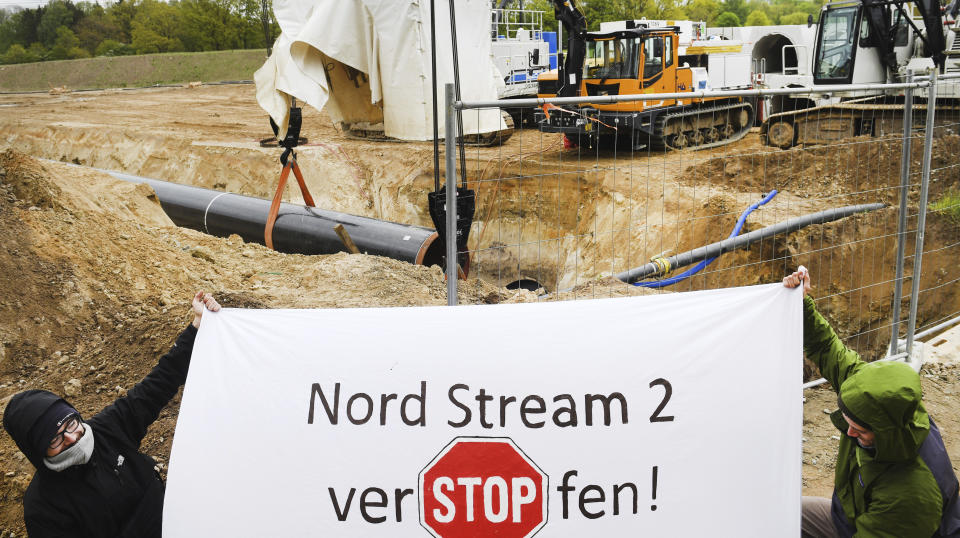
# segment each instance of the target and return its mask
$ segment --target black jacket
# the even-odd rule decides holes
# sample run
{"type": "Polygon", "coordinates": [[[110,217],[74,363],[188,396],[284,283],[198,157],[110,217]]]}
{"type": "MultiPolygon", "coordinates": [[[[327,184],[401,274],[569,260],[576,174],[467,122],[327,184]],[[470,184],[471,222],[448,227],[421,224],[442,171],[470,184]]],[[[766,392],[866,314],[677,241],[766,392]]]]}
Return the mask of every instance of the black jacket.
{"type": "Polygon", "coordinates": [[[155,468],[156,463],[152,458],[139,452],[140,444],[149,427],[186,379],[196,331],[191,324],[180,334],[172,348],[143,380],[121,397],[86,422],[93,428],[94,449],[89,463],[54,473],[43,464],[43,454],[37,454],[24,441],[37,415],[38,402],[29,402],[28,398],[11,400],[5,413],[5,427],[37,470],[24,496],[24,518],[30,538],[59,537],[160,537],[164,491],[164,484],[155,468]]]}

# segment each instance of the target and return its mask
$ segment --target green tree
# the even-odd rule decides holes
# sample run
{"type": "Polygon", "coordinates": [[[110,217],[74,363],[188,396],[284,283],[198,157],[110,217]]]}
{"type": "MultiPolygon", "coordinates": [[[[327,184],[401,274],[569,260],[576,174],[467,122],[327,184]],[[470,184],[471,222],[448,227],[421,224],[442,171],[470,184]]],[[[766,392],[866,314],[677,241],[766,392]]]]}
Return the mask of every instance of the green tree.
{"type": "Polygon", "coordinates": [[[95,50],[95,56],[114,56],[131,55],[136,53],[135,49],[130,45],[111,39],[106,39],[98,45],[95,50]]]}
{"type": "MultiPolygon", "coordinates": [[[[590,2],[578,1],[577,4],[586,18],[588,30],[597,31],[601,22],[608,21],[639,19],[648,15],[644,15],[657,0],[595,0],[590,2]]],[[[544,31],[557,31],[558,26],[553,5],[549,0],[525,0],[524,9],[544,12],[543,21],[544,31]]],[[[674,4],[676,0],[667,0],[674,4]]]]}
{"type": "Polygon", "coordinates": [[[138,54],[144,54],[164,52],[178,52],[184,50],[184,46],[179,36],[183,33],[183,27],[181,13],[179,5],[174,5],[154,0],[144,0],[136,14],[132,23],[131,42],[138,54]]]}
{"type": "Polygon", "coordinates": [[[33,61],[43,61],[48,60],[49,52],[43,44],[39,42],[34,42],[27,48],[27,52],[33,57],[37,59],[33,61]]]}
{"type": "Polygon", "coordinates": [[[692,0],[684,7],[690,20],[706,22],[708,26],[713,26],[717,16],[720,14],[722,5],[716,0],[692,0]]]}
{"type": "Polygon", "coordinates": [[[56,30],[57,37],[52,48],[50,50],[50,54],[49,58],[54,60],[84,58],[90,56],[89,52],[79,46],[79,41],[74,32],[65,26],[61,26],[56,30]]]}
{"type": "Polygon", "coordinates": [[[683,20],[688,18],[683,7],[679,5],[677,0],[657,0],[648,2],[644,10],[644,16],[649,19],[662,19],[683,20]]]}
{"type": "Polygon", "coordinates": [[[13,13],[4,9],[0,9],[0,51],[6,51],[14,42],[16,31],[14,21],[13,13]]]}
{"type": "Polygon", "coordinates": [[[26,47],[33,43],[38,41],[37,30],[44,10],[41,7],[36,9],[27,9],[15,12],[12,17],[11,21],[13,32],[13,38],[12,42],[21,44],[26,47]]]}
{"type": "Polygon", "coordinates": [[[745,21],[744,26],[768,26],[773,24],[772,22],[764,12],[760,10],[752,11],[745,21]]]}
{"type": "Polygon", "coordinates": [[[235,0],[237,5],[236,10],[242,22],[240,35],[242,47],[246,49],[255,48],[264,48],[272,44],[274,36],[279,34],[272,34],[274,20],[272,10],[272,0],[235,0]],[[266,14],[266,21],[262,18],[266,14]]]}
{"type": "Polygon", "coordinates": [[[557,32],[558,23],[554,15],[554,9],[551,2],[547,0],[526,0],[524,4],[525,9],[544,12],[543,15],[543,31],[557,32]]]}
{"type": "Polygon", "coordinates": [[[751,3],[751,7],[763,9],[767,14],[769,18],[779,24],[806,24],[806,14],[813,15],[816,20],[821,6],[821,0],[772,0],[768,3],[764,0],[751,0],[757,4],[751,3]],[[800,13],[804,15],[802,20],[795,14],[800,13]],[[789,16],[786,23],[783,18],[789,16]]]}
{"type": "Polygon", "coordinates": [[[98,5],[94,5],[94,7],[90,8],[75,26],[74,30],[80,42],[80,46],[93,53],[102,41],[109,39],[122,42],[124,36],[121,27],[110,13],[98,5]]]}
{"type": "Polygon", "coordinates": [[[12,44],[3,55],[0,59],[4,64],[13,64],[35,62],[39,60],[35,55],[31,53],[20,44],[12,44]]]}
{"type": "Polygon", "coordinates": [[[46,6],[41,17],[37,30],[37,40],[41,42],[48,47],[52,47],[58,36],[57,32],[60,27],[67,27],[73,23],[73,13],[67,3],[62,1],[53,1],[46,6]]]}
{"type": "MultiPolygon", "coordinates": [[[[658,3],[658,0],[608,0],[604,2],[596,2],[596,25],[599,29],[599,23],[606,21],[629,20],[638,19],[642,18],[645,11],[653,4],[658,3]]],[[[588,23],[594,22],[588,19],[588,23]]]]}
{"type": "Polygon", "coordinates": [[[730,12],[736,15],[738,21],[744,21],[751,10],[745,0],[723,0],[722,5],[722,11],[726,12],[730,12]]]}
{"type": "Polygon", "coordinates": [[[119,1],[107,7],[107,12],[119,27],[121,34],[119,41],[129,43],[132,38],[133,21],[138,13],[140,3],[135,1],[119,1]]]}
{"type": "Polygon", "coordinates": [[[182,22],[180,37],[187,49],[195,51],[206,50],[224,50],[238,48],[242,46],[241,36],[244,23],[239,13],[237,6],[231,4],[230,0],[183,0],[180,4],[180,11],[182,22]]]}
{"type": "Polygon", "coordinates": [[[137,54],[149,54],[165,52],[177,52],[183,50],[182,42],[176,38],[170,38],[163,36],[149,28],[135,22],[133,28],[133,32],[132,45],[137,54]]]}
{"type": "Polygon", "coordinates": [[[737,27],[741,25],[739,19],[736,14],[728,11],[720,14],[717,18],[715,22],[715,26],[720,27],[737,27]]]}
{"type": "Polygon", "coordinates": [[[782,16],[779,21],[779,24],[784,25],[794,25],[807,24],[808,14],[803,12],[795,12],[782,16]]]}

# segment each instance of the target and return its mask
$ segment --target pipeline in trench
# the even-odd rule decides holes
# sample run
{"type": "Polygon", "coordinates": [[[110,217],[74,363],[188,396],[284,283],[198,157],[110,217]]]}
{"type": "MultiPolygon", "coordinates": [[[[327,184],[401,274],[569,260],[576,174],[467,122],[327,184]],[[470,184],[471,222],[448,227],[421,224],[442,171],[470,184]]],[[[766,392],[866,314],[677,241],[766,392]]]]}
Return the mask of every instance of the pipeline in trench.
{"type": "Polygon", "coordinates": [[[683,267],[736,250],[745,248],[754,243],[773,236],[792,232],[810,225],[831,222],[858,213],[873,211],[885,207],[881,202],[839,207],[797,217],[742,235],[736,236],[667,258],[656,259],[644,265],[616,274],[615,277],[626,283],[632,283],[642,279],[664,275],[672,269],[683,267]]]}
{"type": "MultiPolygon", "coordinates": [[[[278,252],[302,254],[330,254],[348,250],[333,228],[342,224],[360,251],[367,254],[383,256],[420,265],[442,265],[444,248],[436,231],[428,228],[397,223],[289,203],[282,203],[273,230],[273,245],[278,252]]],[[[176,225],[221,237],[237,234],[246,241],[264,244],[264,232],[271,202],[260,198],[184,185],[107,170],[97,169],[119,179],[135,183],[145,183],[155,191],[163,209],[176,225]]]]}

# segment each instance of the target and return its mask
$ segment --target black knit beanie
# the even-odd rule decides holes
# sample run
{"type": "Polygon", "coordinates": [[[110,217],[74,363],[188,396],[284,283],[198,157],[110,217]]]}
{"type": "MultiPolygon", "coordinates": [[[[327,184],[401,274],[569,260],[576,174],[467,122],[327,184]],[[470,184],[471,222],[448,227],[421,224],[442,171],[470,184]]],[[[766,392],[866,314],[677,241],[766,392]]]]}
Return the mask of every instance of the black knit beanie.
{"type": "Polygon", "coordinates": [[[50,406],[38,419],[30,431],[30,445],[40,454],[44,454],[49,446],[50,442],[64,423],[70,417],[78,414],[77,410],[70,405],[64,400],[61,399],[50,406]]]}

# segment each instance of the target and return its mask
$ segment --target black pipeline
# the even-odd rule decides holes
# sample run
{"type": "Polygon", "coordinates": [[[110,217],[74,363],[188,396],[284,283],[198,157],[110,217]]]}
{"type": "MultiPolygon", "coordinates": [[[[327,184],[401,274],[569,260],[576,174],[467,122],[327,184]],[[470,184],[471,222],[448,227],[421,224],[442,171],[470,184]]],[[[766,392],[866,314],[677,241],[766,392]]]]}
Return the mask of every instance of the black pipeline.
{"type": "Polygon", "coordinates": [[[754,243],[778,234],[789,233],[813,224],[820,224],[837,220],[856,213],[873,211],[885,207],[883,203],[872,203],[835,208],[794,218],[751,232],[694,249],[665,259],[666,263],[661,260],[651,262],[615,275],[615,277],[627,283],[631,283],[645,278],[658,276],[672,269],[683,267],[736,250],[745,248],[754,243]]]}
{"type": "MultiPolygon", "coordinates": [[[[444,250],[436,232],[427,228],[407,225],[282,202],[273,232],[273,245],[278,252],[305,254],[329,254],[347,250],[334,228],[338,224],[342,224],[361,252],[424,265],[441,265],[444,250]]],[[[264,243],[264,231],[271,201],[253,197],[183,185],[111,171],[103,171],[121,180],[150,185],[156,193],[163,209],[176,225],[223,237],[236,234],[248,242],[264,243]]]]}

